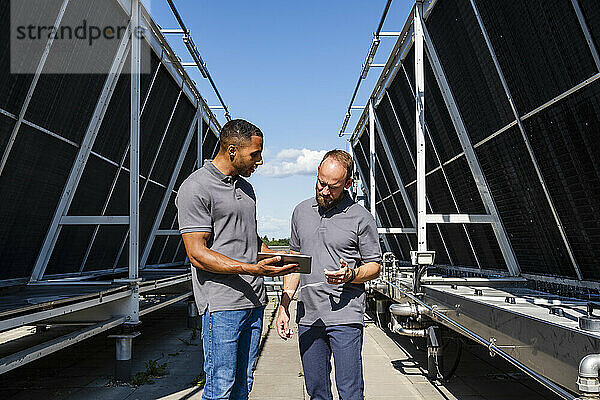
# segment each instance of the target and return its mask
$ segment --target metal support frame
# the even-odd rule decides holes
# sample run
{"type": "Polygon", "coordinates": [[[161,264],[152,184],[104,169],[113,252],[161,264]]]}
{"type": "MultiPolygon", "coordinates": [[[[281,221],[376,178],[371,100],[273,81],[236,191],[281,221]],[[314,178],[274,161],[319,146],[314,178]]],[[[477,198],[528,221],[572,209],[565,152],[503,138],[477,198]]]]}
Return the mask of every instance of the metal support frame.
{"type": "Polygon", "coordinates": [[[597,50],[581,9],[578,0],[571,0],[574,9],[583,32],[592,56],[596,65],[596,67],[600,72],[600,57],[597,50]]]}
{"type": "Polygon", "coordinates": [[[129,216],[63,216],[59,223],[61,225],[127,225],[129,222],[129,216]]]}
{"type": "Polygon", "coordinates": [[[199,104],[200,113],[200,117],[198,121],[197,128],[198,128],[197,135],[197,164],[196,168],[198,169],[202,167],[203,161],[203,150],[204,136],[203,132],[204,128],[204,111],[202,105],[203,104],[199,104]]]}
{"type": "MultiPolygon", "coordinates": [[[[205,136],[203,133],[203,127],[199,132],[198,142],[200,143],[199,158],[198,168],[202,167],[203,153],[203,146],[206,135],[210,134],[208,129],[205,136]]],[[[179,241],[176,249],[173,255],[172,259],[172,263],[174,263],[180,248],[183,243],[183,241],[178,231],[174,230],[178,233],[170,236],[179,236],[179,241]]],[[[213,149],[209,157],[214,158],[215,153],[217,150],[219,145],[219,141],[217,140],[213,149]]],[[[203,120],[204,110],[200,108],[200,117],[198,123],[203,124],[203,120]]],[[[169,238],[167,238],[161,252],[160,259],[162,259],[167,242],[169,238]]],[[[175,228],[175,223],[177,219],[177,215],[176,215],[170,228],[175,228]]],[[[190,260],[186,257],[183,263],[186,263],[190,260]]]]}
{"type": "Polygon", "coordinates": [[[575,272],[579,280],[583,279],[580,269],[576,260],[571,246],[559,216],[540,168],[530,142],[527,136],[526,132],[505,78],[485,27],[474,0],[470,0],[471,5],[491,56],[495,67],[516,120],[524,142],[529,154],[537,176],[563,241],[575,272]]]}
{"type": "MultiPolygon", "coordinates": [[[[166,125],[164,129],[162,134],[161,139],[157,148],[150,167],[147,178],[144,184],[143,188],[139,197],[139,203],[143,200],[149,182],[157,160],[168,132],[180,100],[183,93],[183,87],[179,93],[172,109],[166,125]]],[[[129,235],[130,235],[130,230],[128,230],[123,238],[123,239],[114,261],[115,268],[121,256],[129,235]]]]}
{"type": "Polygon", "coordinates": [[[141,41],[136,34],[140,24],[140,15],[139,0],[131,0],[131,22],[133,30],[131,37],[131,86],[130,121],[130,198],[129,202],[130,212],[130,226],[129,257],[129,279],[136,279],[139,271],[139,261],[138,257],[139,241],[139,174],[140,148],[140,120],[141,110],[140,106],[141,70],[141,41]]]}
{"type": "Polygon", "coordinates": [[[478,160],[469,137],[465,126],[457,106],[452,92],[442,67],[433,43],[427,29],[422,23],[423,35],[432,68],[437,82],[460,142],[486,211],[491,217],[493,221],[492,227],[510,274],[517,277],[521,271],[505,230],[478,160]]]}
{"type": "Polygon", "coordinates": [[[11,370],[22,366],[44,356],[51,354],[73,344],[77,343],[90,337],[118,326],[124,322],[125,317],[117,317],[104,321],[96,324],[76,331],[40,344],[33,347],[10,355],[0,359],[0,375],[11,370]]]}
{"type": "MultiPolygon", "coordinates": [[[[357,172],[359,173],[360,179],[364,182],[365,182],[365,178],[362,170],[359,164],[355,162],[355,167],[357,172]]],[[[383,240],[385,244],[388,249],[391,249],[388,238],[384,234],[383,239],[383,240]]],[[[378,216],[375,212],[374,216],[377,225],[381,225],[378,216]]],[[[353,159],[356,159],[353,146],[350,146],[352,153],[353,159]]],[[[364,185],[363,184],[363,188],[370,194],[369,190],[371,188],[364,185]]]]}
{"type": "Polygon", "coordinates": [[[369,140],[370,146],[369,150],[370,180],[370,187],[369,191],[370,195],[370,209],[371,213],[375,218],[376,214],[376,203],[375,180],[375,134],[376,136],[375,127],[375,115],[373,103],[373,99],[370,99],[368,104],[369,110],[369,140]]]}
{"type": "MultiPolygon", "coordinates": [[[[457,212],[461,214],[461,211],[447,176],[432,136],[426,121],[425,124],[425,130],[428,136],[433,149],[441,171],[457,212]]],[[[393,103],[387,89],[386,89],[385,93],[389,102],[398,125],[399,126],[405,143],[414,166],[415,162],[406,138],[403,131],[393,103]]],[[[469,232],[463,223],[462,227],[478,267],[481,268],[479,258],[475,249],[469,232]]],[[[414,93],[414,89],[403,64],[400,65],[405,78],[412,92],[414,93]]],[[[445,242],[441,230],[438,225],[438,230],[445,247],[445,242]]],[[[446,251],[448,254],[451,264],[455,264],[454,263],[446,246],[446,251]]],[[[426,176],[438,169],[436,167],[435,169],[426,174],[426,176]]],[[[430,206],[432,212],[434,208],[430,206]]]]}
{"type": "MultiPolygon", "coordinates": [[[[400,220],[401,230],[405,229],[411,230],[416,234],[416,229],[412,228],[404,228],[404,223],[401,218],[400,209],[394,196],[390,195],[393,204],[393,208],[397,213],[400,220]]],[[[388,217],[388,221],[392,222],[386,207],[383,203],[383,199],[381,199],[380,202],[384,211],[388,217]]],[[[388,183],[387,179],[383,179],[384,184],[385,184],[388,191],[392,194],[392,190],[388,183]]],[[[376,156],[376,161],[379,166],[380,170],[383,171],[380,158],[376,156]]],[[[408,239],[409,246],[412,251],[412,243],[408,239]]],[[[388,233],[386,232],[382,232],[379,229],[379,233],[388,233]]]]}
{"type": "Polygon", "coordinates": [[[389,228],[385,227],[381,228],[382,227],[378,228],[378,233],[383,234],[416,234],[417,232],[416,228],[389,228]]]}
{"type": "Polygon", "coordinates": [[[408,214],[412,223],[416,228],[416,218],[414,210],[411,203],[403,181],[396,165],[394,161],[393,154],[390,146],[384,133],[379,120],[375,114],[375,121],[377,128],[380,133],[380,139],[382,143],[383,148],[387,158],[390,162],[391,169],[397,184],[403,200],[407,209],[408,214]]]}
{"type": "Polygon", "coordinates": [[[493,224],[495,220],[491,215],[487,214],[480,215],[478,214],[426,214],[426,222],[433,224],[433,223],[437,224],[441,223],[462,224],[472,223],[481,224],[493,224]]]}
{"type": "Polygon", "coordinates": [[[425,97],[424,93],[425,89],[425,79],[423,41],[424,24],[422,19],[423,7],[423,0],[417,0],[414,15],[414,39],[415,61],[415,91],[416,113],[415,119],[416,123],[415,132],[416,136],[417,158],[416,166],[417,186],[417,235],[418,251],[427,251],[426,203],[426,188],[425,175],[426,171],[425,160],[425,97]]]}
{"type": "Polygon", "coordinates": [[[201,114],[201,107],[199,102],[199,106],[195,114],[190,126],[181,150],[176,164],[171,176],[169,183],[165,192],[160,206],[154,221],[150,235],[146,243],[140,262],[142,266],[145,266],[147,261],[158,230],[166,209],[178,176],[188,151],[191,141],[196,129],[196,125],[201,114]]]}
{"type": "MultiPolygon", "coordinates": [[[[417,227],[416,218],[415,213],[406,190],[407,185],[404,184],[394,160],[391,148],[376,114],[375,115],[375,120],[379,131],[381,132],[380,137],[385,152],[388,159],[401,194],[406,205],[409,216],[414,227],[417,227]]],[[[416,164],[409,145],[401,125],[390,97],[387,90],[385,92],[389,101],[397,123],[402,137],[414,167],[416,168],[416,164]]],[[[446,253],[451,264],[454,264],[452,257],[448,248],[440,227],[436,225],[441,240],[446,253]]],[[[428,198],[426,198],[427,204],[433,212],[433,209],[428,198]]],[[[425,128],[427,131],[427,126],[425,123],[425,128]]],[[[415,235],[417,232],[415,229],[415,235]]]]}
{"type": "MultiPolygon", "coordinates": [[[[22,105],[16,122],[12,130],[9,140],[0,160],[0,175],[2,175],[11,151],[16,139],[17,134],[22,124],[29,105],[35,91],[38,82],[46,62],[51,48],[53,44],[55,37],[54,35],[50,35],[37,67],[23,104],[22,105]]],[[[69,3],[69,0],[64,0],[59,10],[54,26],[58,27],[62,21],[64,14],[69,3]]]]}
{"type": "Polygon", "coordinates": [[[130,22],[124,36],[120,43],[95,109],[83,139],[62,194],[43,244],[37,257],[33,271],[30,278],[30,282],[39,281],[43,276],[61,229],[61,220],[66,214],[75,194],[79,182],[83,174],[84,168],[89,157],[104,116],[107,110],[119,77],[125,63],[130,45],[129,37],[132,31],[132,26],[130,22]]]}
{"type": "MultiPolygon", "coordinates": [[[[129,142],[123,153],[115,175],[111,184],[111,186],[101,211],[101,215],[104,216],[107,210],[119,177],[121,172],[124,168],[124,164],[128,153],[129,153],[130,144],[129,142]]],[[[140,111],[140,122],[144,112],[149,98],[152,92],[156,79],[161,68],[162,63],[159,63],[154,73],[140,111]]],[[[90,241],[86,250],[86,253],[81,263],[79,272],[82,273],[84,269],[90,254],[99,230],[100,225],[96,225],[90,241]]],[[[149,175],[147,181],[151,181],[149,175]]]]}
{"type": "Polygon", "coordinates": [[[139,235],[140,220],[139,218],[140,204],[139,188],[140,158],[140,120],[141,112],[140,103],[141,81],[141,38],[138,34],[140,27],[140,0],[131,0],[131,23],[132,27],[131,40],[131,82],[130,93],[131,97],[130,108],[130,165],[129,184],[130,188],[129,197],[129,230],[130,234],[129,245],[128,282],[132,289],[132,294],[128,300],[127,323],[135,325],[139,322],[139,235]]]}
{"type": "Polygon", "coordinates": [[[227,121],[231,120],[230,113],[209,72],[206,65],[197,49],[192,37],[175,5],[172,0],[166,0],[169,6],[183,32],[182,39],[189,53],[202,76],[208,79],[211,86],[225,112],[224,115],[227,121]]]}

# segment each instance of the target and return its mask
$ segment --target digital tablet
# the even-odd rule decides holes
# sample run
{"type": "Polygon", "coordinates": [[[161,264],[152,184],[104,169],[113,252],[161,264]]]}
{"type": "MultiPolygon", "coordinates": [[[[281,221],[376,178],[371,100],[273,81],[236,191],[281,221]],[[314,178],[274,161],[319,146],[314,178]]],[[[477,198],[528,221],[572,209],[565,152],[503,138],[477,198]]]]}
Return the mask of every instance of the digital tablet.
{"type": "Polygon", "coordinates": [[[311,272],[311,263],[312,257],[307,255],[284,254],[278,253],[268,253],[258,252],[258,261],[277,256],[281,256],[281,261],[271,265],[282,266],[288,264],[298,264],[299,268],[299,273],[308,274],[311,272]]]}

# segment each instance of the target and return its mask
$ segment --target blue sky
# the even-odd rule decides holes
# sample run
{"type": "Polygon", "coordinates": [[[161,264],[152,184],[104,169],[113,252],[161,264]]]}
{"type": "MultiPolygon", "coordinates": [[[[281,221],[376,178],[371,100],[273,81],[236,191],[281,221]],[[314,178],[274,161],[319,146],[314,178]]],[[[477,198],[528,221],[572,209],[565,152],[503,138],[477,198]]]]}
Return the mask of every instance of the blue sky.
{"type": "MultiPolygon", "coordinates": [[[[314,194],[316,166],[324,151],[335,148],[346,149],[346,139],[337,136],[368,49],[387,0],[274,1],[270,0],[242,1],[174,0],[233,118],[244,118],[259,126],[265,135],[264,165],[250,178],[258,197],[257,206],[260,236],[289,237],[289,224],[291,213],[296,204],[314,194]]],[[[414,2],[407,0],[393,0],[383,31],[400,31],[414,2]]],[[[165,0],[144,1],[155,21],[164,28],[178,27],[165,0]]],[[[361,87],[355,105],[365,105],[381,69],[372,69],[361,87]]],[[[207,81],[196,71],[189,69],[190,74],[209,103],[215,106],[218,102],[207,81]]],[[[385,63],[396,38],[383,38],[374,63],[385,63]]],[[[180,37],[171,35],[168,41],[184,61],[191,61],[180,37]]],[[[354,110],[348,130],[353,129],[361,110],[354,110]]],[[[225,122],[221,110],[214,110],[220,121],[225,122]]]]}

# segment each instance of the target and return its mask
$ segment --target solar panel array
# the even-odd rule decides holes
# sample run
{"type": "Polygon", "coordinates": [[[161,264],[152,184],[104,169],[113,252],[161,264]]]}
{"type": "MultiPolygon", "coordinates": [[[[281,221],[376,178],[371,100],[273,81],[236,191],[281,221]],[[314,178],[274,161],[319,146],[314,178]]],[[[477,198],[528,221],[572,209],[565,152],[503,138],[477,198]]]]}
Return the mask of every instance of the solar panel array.
{"type": "MultiPolygon", "coordinates": [[[[594,0],[548,0],[516,1],[474,0],[516,108],[517,117],[514,113],[470,1],[438,0],[425,22],[427,27],[512,247],[522,272],[576,278],[578,268],[584,280],[600,280],[600,133],[600,75],[595,53],[600,41],[600,3],[594,0]],[[590,30],[591,44],[587,43],[584,26],[590,30]],[[574,2],[581,9],[582,19],[578,18],[574,2]],[[564,229],[564,239],[557,219],[564,229]],[[536,163],[542,179],[536,174],[536,163]]],[[[404,184],[411,200],[410,206],[416,211],[414,52],[412,47],[405,55],[375,108],[384,136],[393,151],[389,161],[378,139],[376,143],[376,208],[382,225],[388,227],[413,227],[397,187],[404,184]],[[396,166],[402,182],[395,182],[390,163],[396,166]]],[[[426,157],[428,212],[485,214],[485,209],[430,63],[425,61],[425,83],[426,157]]],[[[428,227],[428,245],[436,254],[437,262],[449,265],[479,267],[486,269],[507,269],[490,224],[441,224],[428,227]]],[[[416,249],[415,235],[386,235],[392,251],[407,261],[410,250],[416,249]]],[[[354,148],[358,164],[368,180],[369,160],[369,131],[366,127],[354,148]]]]}
{"type": "MultiPolygon", "coordinates": [[[[7,155],[6,163],[0,174],[0,279],[29,278],[43,242],[106,78],[107,74],[41,74],[28,107],[24,107],[27,93],[33,81],[33,74],[10,74],[10,1],[0,3],[0,155],[7,155]],[[24,117],[10,148],[9,143],[15,124],[24,109],[24,117]]],[[[141,76],[143,112],[141,116],[140,163],[140,249],[143,250],[197,107],[182,89],[181,78],[176,79],[154,48],[148,49],[149,44],[142,40],[142,47],[151,52],[149,72],[141,76]]],[[[67,216],[129,215],[129,180],[130,74],[124,73],[120,76],[67,216]]],[[[46,270],[47,275],[103,270],[128,265],[128,225],[64,225],[62,229],[46,270]]],[[[147,264],[169,263],[186,259],[179,237],[157,236],[147,264]]],[[[197,137],[194,136],[176,183],[174,191],[197,166],[197,137]]],[[[206,118],[203,124],[203,158],[211,158],[216,149],[217,135],[206,118]]],[[[95,1],[89,12],[115,13],[115,17],[126,18],[123,9],[113,0],[95,1]]],[[[172,192],[160,229],[176,229],[174,197],[172,192]]],[[[60,3],[55,1],[57,14],[60,3]]]]}

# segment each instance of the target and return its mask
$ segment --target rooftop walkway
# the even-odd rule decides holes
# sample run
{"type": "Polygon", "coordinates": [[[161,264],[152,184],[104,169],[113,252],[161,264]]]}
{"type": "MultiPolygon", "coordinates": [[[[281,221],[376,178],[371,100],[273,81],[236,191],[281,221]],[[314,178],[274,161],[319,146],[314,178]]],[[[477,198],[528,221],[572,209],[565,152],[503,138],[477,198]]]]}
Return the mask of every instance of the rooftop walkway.
{"type": "MultiPolygon", "coordinates": [[[[0,376],[0,399],[29,400],[45,399],[91,400],[98,399],[136,399],[201,400],[202,388],[196,384],[201,356],[200,341],[186,326],[186,303],[178,303],[146,316],[140,328],[141,334],[134,342],[134,371],[144,371],[146,362],[153,360],[158,364],[166,364],[166,375],[138,386],[114,383],[111,378],[114,366],[114,339],[109,339],[103,334],[0,376]]],[[[425,365],[424,353],[417,351],[406,338],[389,336],[372,322],[368,322],[365,329],[364,360],[367,399],[418,399],[422,400],[453,399],[464,400],[557,399],[533,381],[496,358],[490,360],[486,349],[476,346],[466,348],[456,375],[451,381],[443,385],[433,384],[426,379],[426,371],[419,366],[425,365]]],[[[304,386],[296,336],[288,341],[281,340],[272,326],[276,302],[272,300],[266,311],[262,349],[255,376],[255,385],[251,395],[251,400],[308,399],[304,386]]],[[[22,328],[26,334],[29,328],[22,328]]]]}

